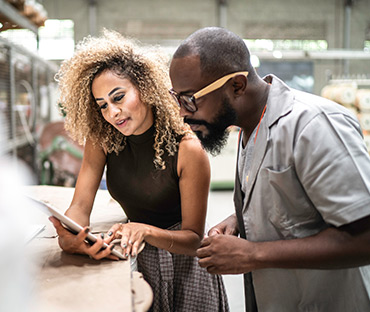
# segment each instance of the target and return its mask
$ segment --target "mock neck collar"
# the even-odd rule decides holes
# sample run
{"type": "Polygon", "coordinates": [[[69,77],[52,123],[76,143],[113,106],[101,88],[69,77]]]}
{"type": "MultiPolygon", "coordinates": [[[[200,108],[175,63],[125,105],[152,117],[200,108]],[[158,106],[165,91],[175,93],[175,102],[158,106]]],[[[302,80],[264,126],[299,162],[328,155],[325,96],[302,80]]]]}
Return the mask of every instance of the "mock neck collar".
{"type": "Polygon", "coordinates": [[[144,143],[153,139],[154,134],[155,130],[154,123],[148,130],[143,133],[139,135],[131,135],[126,137],[127,140],[132,143],[137,144],[144,143]]]}

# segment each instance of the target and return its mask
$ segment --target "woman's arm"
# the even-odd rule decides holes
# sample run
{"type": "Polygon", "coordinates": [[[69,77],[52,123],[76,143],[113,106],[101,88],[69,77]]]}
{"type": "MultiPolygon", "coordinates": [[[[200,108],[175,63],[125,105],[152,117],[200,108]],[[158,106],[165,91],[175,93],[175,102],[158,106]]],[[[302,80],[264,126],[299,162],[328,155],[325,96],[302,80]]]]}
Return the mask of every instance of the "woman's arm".
{"type": "Polygon", "coordinates": [[[74,195],[70,206],[65,214],[83,226],[89,226],[89,219],[96,193],[100,183],[106,161],[106,156],[102,148],[97,146],[93,146],[91,142],[87,139],[85,146],[83,160],[76,184],[74,195]]]}
{"type": "Polygon", "coordinates": [[[204,235],[204,230],[207,211],[207,207],[210,181],[210,166],[208,156],[202,147],[199,140],[194,137],[185,137],[182,141],[180,145],[178,165],[179,170],[182,213],[182,226],[181,231],[173,232],[174,236],[174,242],[172,251],[178,253],[184,253],[195,256],[196,252],[204,235]]]}
{"type": "Polygon", "coordinates": [[[117,224],[112,227],[108,233],[111,238],[106,239],[107,244],[115,238],[121,238],[121,245],[126,256],[131,253],[131,255],[135,256],[142,241],[145,241],[154,246],[174,253],[195,256],[196,250],[200,245],[201,239],[203,238],[210,180],[210,167],[208,157],[198,141],[195,137],[186,137],[180,142],[177,168],[179,177],[179,183],[181,199],[182,223],[181,230],[173,231],[161,229],[153,226],[139,223],[117,224]],[[117,235],[118,230],[121,234],[117,235]]]}
{"type": "MultiPolygon", "coordinates": [[[[102,148],[93,146],[90,141],[87,141],[85,146],[82,164],[78,177],[73,198],[70,206],[65,214],[85,228],[77,235],[72,234],[63,227],[59,221],[54,218],[51,220],[55,227],[59,236],[58,239],[60,247],[65,251],[69,253],[74,253],[87,254],[96,259],[100,259],[110,255],[110,250],[108,249],[100,251],[104,241],[99,237],[97,242],[92,246],[86,243],[85,241],[88,231],[89,220],[95,196],[98,189],[103,172],[106,160],[106,156],[102,148]]],[[[116,259],[116,257],[110,256],[109,257],[116,259]]]]}

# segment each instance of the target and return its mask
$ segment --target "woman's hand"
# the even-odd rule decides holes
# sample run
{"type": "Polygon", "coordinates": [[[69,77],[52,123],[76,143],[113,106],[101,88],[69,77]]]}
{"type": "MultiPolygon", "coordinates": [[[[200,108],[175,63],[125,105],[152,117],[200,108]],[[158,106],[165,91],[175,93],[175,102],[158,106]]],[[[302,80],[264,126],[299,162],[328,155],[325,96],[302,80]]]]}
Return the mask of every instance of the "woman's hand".
{"type": "Polygon", "coordinates": [[[130,255],[134,257],[139,253],[143,242],[144,242],[148,234],[149,236],[150,227],[141,223],[137,223],[131,222],[126,224],[118,223],[113,225],[107,234],[107,239],[106,237],[105,242],[109,244],[111,242],[115,239],[121,239],[122,254],[126,257],[130,255]]]}
{"type": "Polygon", "coordinates": [[[102,237],[98,236],[97,240],[94,244],[90,246],[86,241],[87,236],[89,232],[89,228],[85,227],[76,235],[70,232],[64,228],[59,220],[54,217],[50,217],[49,219],[53,224],[57,232],[58,236],[58,241],[59,245],[65,252],[70,253],[85,254],[89,255],[93,259],[99,260],[103,258],[108,258],[114,260],[119,260],[117,256],[112,255],[111,252],[114,246],[113,244],[107,248],[103,249],[104,241],[102,237]]]}

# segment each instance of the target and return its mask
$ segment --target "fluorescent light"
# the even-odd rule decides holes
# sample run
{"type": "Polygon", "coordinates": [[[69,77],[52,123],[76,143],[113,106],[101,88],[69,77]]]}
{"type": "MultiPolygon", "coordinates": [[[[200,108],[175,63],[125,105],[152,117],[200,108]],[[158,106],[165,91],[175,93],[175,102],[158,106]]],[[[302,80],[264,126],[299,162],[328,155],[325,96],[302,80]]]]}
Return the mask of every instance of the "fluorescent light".
{"type": "Polygon", "coordinates": [[[260,65],[260,61],[258,56],[256,55],[251,55],[250,59],[251,61],[251,63],[254,68],[258,68],[260,65]]]}
{"type": "Polygon", "coordinates": [[[283,56],[282,52],[278,50],[274,50],[272,54],[274,58],[281,59],[283,56]]]}

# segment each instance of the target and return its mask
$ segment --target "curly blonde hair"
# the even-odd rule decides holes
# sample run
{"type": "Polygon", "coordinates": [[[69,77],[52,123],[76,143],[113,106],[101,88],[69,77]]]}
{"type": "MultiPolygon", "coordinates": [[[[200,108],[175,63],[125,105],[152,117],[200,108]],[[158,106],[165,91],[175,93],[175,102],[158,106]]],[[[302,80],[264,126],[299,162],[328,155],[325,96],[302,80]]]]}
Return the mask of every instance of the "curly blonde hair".
{"type": "Polygon", "coordinates": [[[177,137],[191,132],[190,128],[185,124],[179,114],[179,108],[169,93],[170,82],[168,74],[168,58],[156,48],[141,46],[133,40],[113,31],[104,30],[100,37],[87,37],[79,43],[73,57],[63,62],[55,78],[59,82],[60,98],[59,103],[66,116],[65,121],[65,127],[73,139],[83,145],[87,138],[95,145],[99,145],[109,153],[113,152],[117,153],[125,148],[125,136],[104,119],[92,95],[91,88],[93,79],[99,74],[106,70],[113,71],[117,76],[128,79],[136,86],[139,92],[141,101],[152,109],[154,117],[155,137],[155,142],[153,147],[155,151],[154,163],[157,169],[165,169],[165,164],[162,156],[165,149],[169,155],[174,155],[178,148],[178,142],[177,137]]]}

